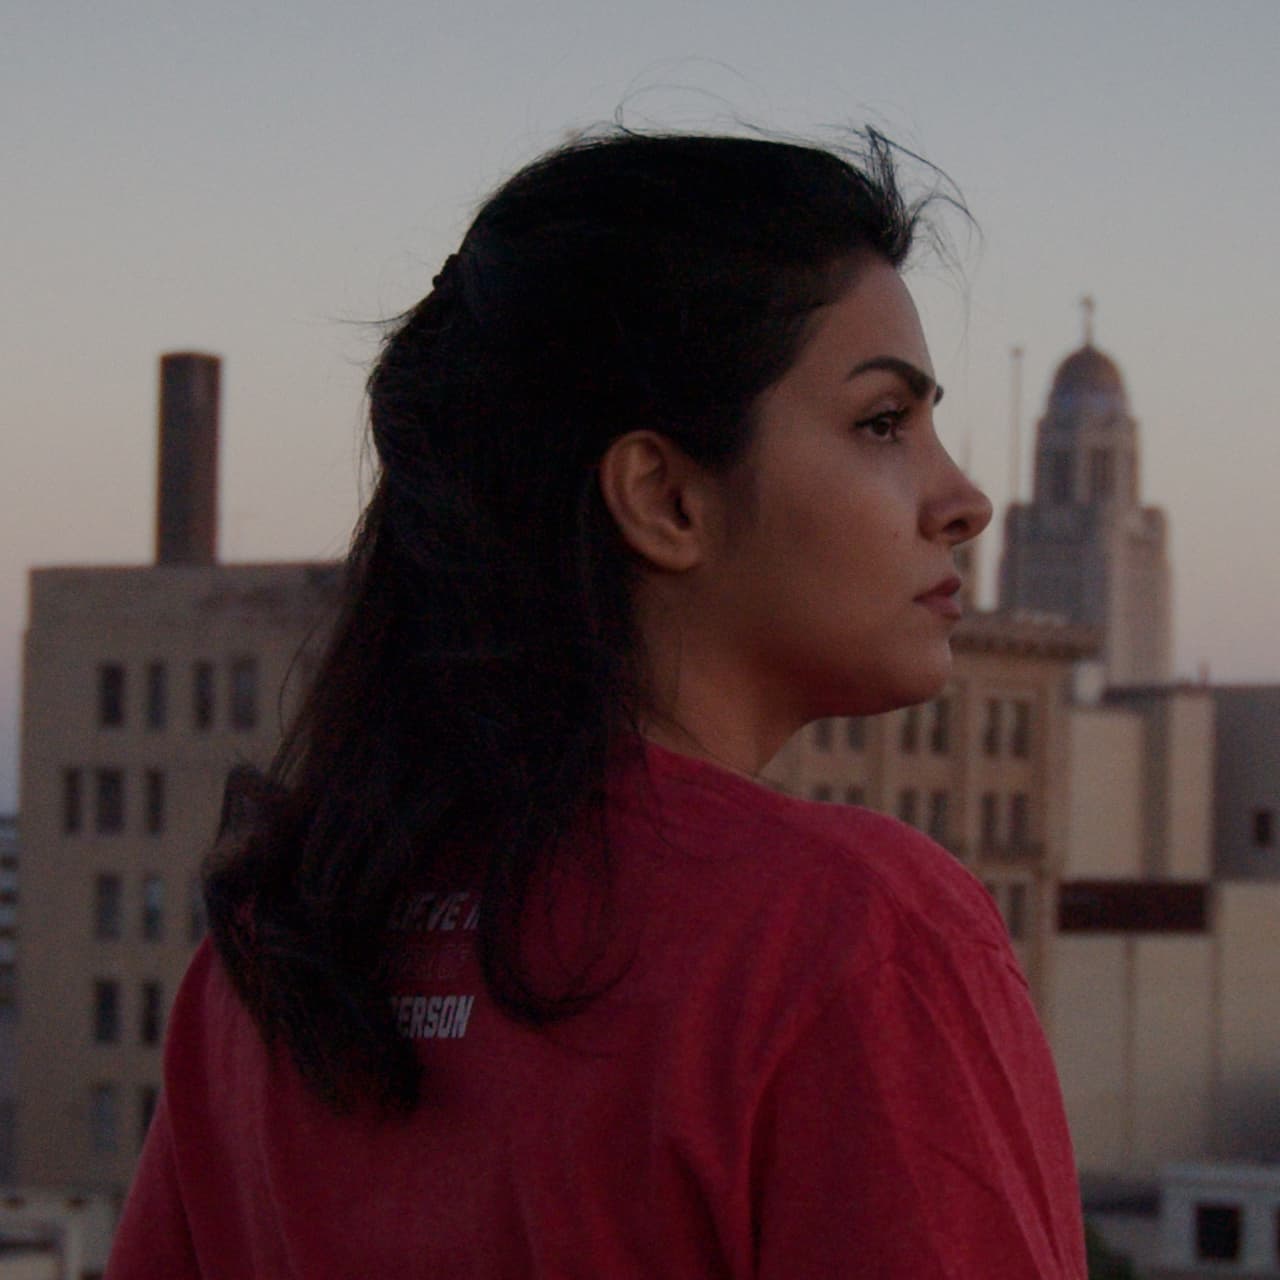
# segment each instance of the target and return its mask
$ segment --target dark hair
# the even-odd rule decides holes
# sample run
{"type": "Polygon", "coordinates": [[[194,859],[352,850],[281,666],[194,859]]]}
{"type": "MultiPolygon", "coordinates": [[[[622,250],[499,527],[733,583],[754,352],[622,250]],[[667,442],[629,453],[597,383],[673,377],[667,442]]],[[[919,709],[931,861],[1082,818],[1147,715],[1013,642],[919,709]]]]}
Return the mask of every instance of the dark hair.
{"type": "Polygon", "coordinates": [[[213,939],[239,992],[271,1044],[282,1038],[304,1076],[335,1106],[365,1097],[410,1106],[421,1088],[413,1046],[397,1036],[389,1005],[395,955],[387,934],[394,909],[449,850],[469,849],[482,899],[477,938],[487,988],[509,1015],[536,1024],[574,1013],[594,990],[537,990],[520,964],[520,925],[532,880],[591,817],[599,814],[609,756],[636,731],[646,683],[631,607],[634,564],[600,495],[595,467],[612,439],[639,427],[664,433],[703,466],[724,471],[745,454],[756,400],[793,362],[812,311],[835,298],[866,259],[903,264],[920,214],[899,197],[890,143],[868,131],[857,161],[819,147],[745,137],[615,133],[578,139],[521,170],[488,200],[426,297],[391,330],[367,385],[379,475],[350,550],[340,615],[314,685],[256,797],[258,819],[208,862],[206,892],[213,939]]]}

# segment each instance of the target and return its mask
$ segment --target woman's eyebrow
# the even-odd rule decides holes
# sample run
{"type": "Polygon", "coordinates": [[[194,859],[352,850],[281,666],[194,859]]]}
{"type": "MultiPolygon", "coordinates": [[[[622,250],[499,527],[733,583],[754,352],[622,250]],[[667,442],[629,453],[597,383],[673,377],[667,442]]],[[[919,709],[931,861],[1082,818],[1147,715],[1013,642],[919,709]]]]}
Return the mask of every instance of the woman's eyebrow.
{"type": "Polygon", "coordinates": [[[868,371],[887,371],[895,373],[902,378],[916,398],[923,400],[932,396],[932,402],[936,405],[943,398],[943,389],[931,375],[907,361],[895,356],[884,355],[873,357],[856,365],[847,376],[848,381],[868,371]]]}

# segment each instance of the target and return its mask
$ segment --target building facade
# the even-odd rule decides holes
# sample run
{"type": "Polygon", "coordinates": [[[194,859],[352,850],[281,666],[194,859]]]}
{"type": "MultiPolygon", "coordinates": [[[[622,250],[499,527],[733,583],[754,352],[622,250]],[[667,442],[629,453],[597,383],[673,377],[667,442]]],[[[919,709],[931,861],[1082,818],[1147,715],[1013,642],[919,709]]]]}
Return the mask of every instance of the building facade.
{"type": "Polygon", "coordinates": [[[1280,881],[1280,685],[1238,685],[1214,687],[1217,744],[1214,792],[1215,872],[1220,878],[1236,880],[1280,881]]]}

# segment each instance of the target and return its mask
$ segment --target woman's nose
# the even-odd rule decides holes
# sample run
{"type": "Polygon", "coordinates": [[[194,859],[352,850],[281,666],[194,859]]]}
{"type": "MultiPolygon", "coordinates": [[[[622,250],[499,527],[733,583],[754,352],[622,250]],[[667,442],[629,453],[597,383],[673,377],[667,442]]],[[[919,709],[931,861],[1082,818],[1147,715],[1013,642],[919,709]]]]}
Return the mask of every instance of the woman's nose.
{"type": "Polygon", "coordinates": [[[992,519],[993,507],[986,495],[956,465],[944,452],[944,467],[934,496],[925,503],[922,513],[922,531],[930,538],[941,538],[953,547],[972,540],[986,528],[992,519]]]}

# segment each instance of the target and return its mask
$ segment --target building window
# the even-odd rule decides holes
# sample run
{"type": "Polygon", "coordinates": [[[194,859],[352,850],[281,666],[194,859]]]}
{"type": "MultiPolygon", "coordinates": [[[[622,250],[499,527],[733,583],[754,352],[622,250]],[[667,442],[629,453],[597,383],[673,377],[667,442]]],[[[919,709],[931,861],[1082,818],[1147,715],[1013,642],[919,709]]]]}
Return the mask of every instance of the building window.
{"type": "Polygon", "coordinates": [[[998,826],[997,797],[993,792],[988,792],[981,795],[980,806],[980,845],[985,852],[995,849],[998,839],[998,826]]]}
{"type": "Polygon", "coordinates": [[[99,940],[117,939],[121,936],[122,914],[122,884],[118,874],[98,874],[95,881],[94,910],[94,937],[99,940]]]}
{"type": "Polygon", "coordinates": [[[165,825],[165,775],[161,770],[147,770],[145,777],[146,791],[146,831],[150,834],[158,834],[163,832],[165,825]]]}
{"type": "Polygon", "coordinates": [[[66,835],[80,832],[83,827],[83,799],[81,770],[69,768],[63,770],[63,830],[66,835]]]}
{"type": "Polygon", "coordinates": [[[161,987],[158,982],[147,982],[142,984],[141,993],[142,1000],[140,1026],[140,1042],[145,1045],[157,1045],[161,1040],[163,1015],[162,1008],[161,987]]]}
{"type": "Polygon", "coordinates": [[[811,795],[813,800],[819,802],[827,802],[831,801],[832,795],[832,787],[826,784],[819,784],[812,788],[811,795]]]}
{"type": "Polygon", "coordinates": [[[1055,504],[1069,504],[1073,501],[1072,462],[1070,452],[1054,451],[1047,454],[1049,494],[1051,502],[1055,504]]]}
{"type": "Polygon", "coordinates": [[[207,730],[212,727],[214,718],[214,668],[212,663],[205,661],[199,661],[193,664],[193,724],[197,730],[207,730]]]}
{"type": "Polygon", "coordinates": [[[100,727],[118,727],[123,725],[125,717],[125,668],[121,665],[116,663],[100,664],[98,671],[98,718],[100,727]]]}
{"type": "Polygon", "coordinates": [[[1026,793],[1018,792],[1012,794],[1009,799],[1009,844],[1016,849],[1024,849],[1029,842],[1029,797],[1026,793]]]}
{"type": "Polygon", "coordinates": [[[901,751],[905,754],[914,754],[918,748],[920,721],[920,708],[915,705],[906,710],[902,720],[900,742],[901,751]]]}
{"type": "Polygon", "coordinates": [[[1238,1206],[1217,1204],[1196,1204],[1196,1237],[1197,1257],[1202,1260],[1216,1260],[1229,1261],[1239,1259],[1241,1244],[1241,1211],[1238,1206]]]}
{"type": "Polygon", "coordinates": [[[812,727],[812,737],[814,745],[818,751],[828,752],[832,750],[832,722],[828,719],[823,719],[815,722],[812,727]]]}
{"type": "Polygon", "coordinates": [[[985,704],[985,718],[982,741],[983,754],[989,757],[995,757],[1000,754],[1001,739],[1002,706],[999,699],[989,698],[985,704]]]}
{"type": "Polygon", "coordinates": [[[934,839],[942,843],[947,839],[949,798],[945,791],[933,791],[930,796],[928,826],[928,834],[934,839]]]}
{"type": "Polygon", "coordinates": [[[1022,699],[1012,702],[1012,723],[1010,737],[1010,752],[1013,757],[1024,759],[1030,756],[1031,728],[1031,703],[1022,699]]]}
{"type": "Polygon", "coordinates": [[[1269,848],[1275,844],[1275,836],[1273,814],[1272,809],[1258,809],[1253,812],[1253,841],[1256,847],[1269,848]]]}
{"type": "Polygon", "coordinates": [[[1093,449],[1090,455],[1090,492],[1093,500],[1107,500],[1114,492],[1114,456],[1109,449],[1093,449]]]}
{"type": "Polygon", "coordinates": [[[190,878],[188,892],[189,897],[188,934],[190,943],[197,944],[203,939],[207,930],[207,920],[201,879],[197,876],[190,878]]]}
{"type": "Polygon", "coordinates": [[[139,1148],[144,1144],[158,1102],[159,1092],[155,1086],[142,1086],[139,1090],[139,1148]]]}
{"type": "Polygon", "coordinates": [[[234,660],[231,665],[231,702],[230,711],[232,728],[239,730],[250,730],[257,726],[257,661],[251,657],[242,657],[234,660]]]}
{"type": "Polygon", "coordinates": [[[164,881],[159,875],[147,875],[143,882],[142,917],[142,936],[145,941],[159,941],[163,939],[164,925],[164,881]]]}
{"type": "Polygon", "coordinates": [[[116,1043],[119,1038],[119,988],[115,981],[99,980],[94,983],[93,1006],[93,1041],[103,1044],[116,1043]]]}
{"type": "Polygon", "coordinates": [[[96,829],[98,833],[113,834],[121,832],[125,826],[124,807],[124,775],[119,769],[98,769],[96,773],[96,829]]]}
{"type": "Polygon", "coordinates": [[[1013,881],[1006,886],[1004,917],[1010,938],[1015,941],[1021,941],[1026,937],[1027,911],[1027,884],[1013,881]]]}
{"type": "Polygon", "coordinates": [[[848,786],[845,790],[845,804],[861,806],[865,801],[865,796],[864,789],[859,786],[848,786]]]}
{"type": "Polygon", "coordinates": [[[846,734],[848,746],[852,751],[862,751],[865,747],[865,721],[860,717],[851,717],[846,720],[846,734]]]}
{"type": "Polygon", "coordinates": [[[113,1154],[118,1148],[118,1091],[114,1084],[95,1084],[90,1089],[90,1145],[93,1152],[99,1154],[113,1154]]]}
{"type": "Polygon", "coordinates": [[[950,702],[946,699],[938,699],[930,705],[931,718],[929,732],[929,749],[933,755],[944,755],[950,750],[950,702]]]}
{"type": "Polygon", "coordinates": [[[918,814],[918,793],[913,787],[900,791],[898,807],[898,816],[903,822],[913,825],[917,822],[918,814]]]}
{"type": "Polygon", "coordinates": [[[146,707],[146,722],[149,729],[163,729],[167,722],[167,672],[164,662],[152,662],[147,666],[146,707]]]}

